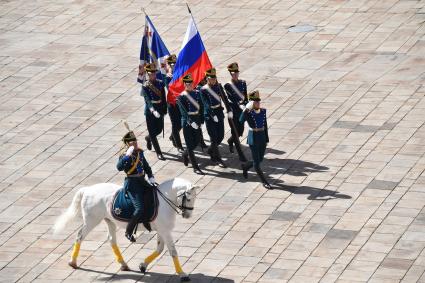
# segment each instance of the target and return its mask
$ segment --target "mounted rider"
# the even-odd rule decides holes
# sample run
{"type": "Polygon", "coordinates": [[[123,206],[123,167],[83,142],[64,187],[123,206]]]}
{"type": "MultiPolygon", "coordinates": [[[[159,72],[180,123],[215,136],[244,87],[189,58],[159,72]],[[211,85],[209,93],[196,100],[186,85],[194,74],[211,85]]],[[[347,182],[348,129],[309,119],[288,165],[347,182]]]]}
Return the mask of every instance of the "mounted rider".
{"type": "MultiPolygon", "coordinates": [[[[133,131],[130,131],[127,124],[125,122],[128,131],[122,139],[126,149],[126,152],[120,155],[118,160],[117,167],[118,171],[124,171],[127,175],[124,181],[124,189],[135,209],[132,217],[127,226],[124,236],[132,242],[135,242],[134,234],[136,226],[139,222],[143,214],[144,199],[144,190],[148,189],[150,190],[154,189],[155,180],[150,166],[144,155],[144,153],[142,149],[138,147],[137,139],[133,131]]],[[[150,223],[144,223],[145,226],[149,227],[150,223]]]]}

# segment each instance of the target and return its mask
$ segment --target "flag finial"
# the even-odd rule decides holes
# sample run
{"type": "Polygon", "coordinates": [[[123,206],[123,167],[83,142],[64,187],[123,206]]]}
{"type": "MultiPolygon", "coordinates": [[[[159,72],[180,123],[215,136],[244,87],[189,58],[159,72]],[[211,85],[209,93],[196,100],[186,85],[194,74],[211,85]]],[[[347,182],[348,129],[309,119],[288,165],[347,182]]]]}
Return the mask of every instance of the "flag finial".
{"type": "Polygon", "coordinates": [[[141,7],[141,11],[143,12],[145,16],[147,15],[144,7],[141,7]]]}
{"type": "Polygon", "coordinates": [[[188,10],[188,11],[191,15],[191,11],[189,7],[188,3],[186,3],[188,10]]]}

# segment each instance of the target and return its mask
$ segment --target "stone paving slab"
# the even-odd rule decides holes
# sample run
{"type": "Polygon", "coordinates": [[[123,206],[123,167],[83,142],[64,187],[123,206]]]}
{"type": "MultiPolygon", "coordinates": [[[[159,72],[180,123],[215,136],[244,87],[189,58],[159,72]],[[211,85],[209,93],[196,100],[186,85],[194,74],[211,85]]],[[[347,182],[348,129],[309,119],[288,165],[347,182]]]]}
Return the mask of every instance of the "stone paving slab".
{"type": "MultiPolygon", "coordinates": [[[[229,167],[225,169],[214,166],[200,151],[200,165],[208,175],[200,177],[182,164],[178,153],[167,138],[158,139],[167,159],[159,162],[153,152],[146,152],[158,182],[178,175],[203,185],[198,195],[194,217],[187,220],[179,219],[173,234],[184,270],[189,273],[193,282],[425,282],[425,39],[425,1],[205,1],[188,1],[208,53],[222,83],[228,80],[226,65],[237,60],[249,90],[258,89],[268,113],[270,141],[263,167],[275,190],[265,190],[252,173],[246,181],[242,176],[238,160],[222,144],[221,151],[229,167]],[[314,26],[309,32],[290,32],[298,26],[314,26]]],[[[115,165],[124,129],[120,120],[126,119],[140,138],[146,133],[142,99],[136,82],[139,48],[144,22],[140,7],[142,3],[171,52],[178,53],[189,19],[185,1],[47,1],[27,2],[14,0],[0,2],[0,202],[0,282],[178,282],[168,251],[152,263],[147,274],[119,271],[106,237],[107,225],[97,226],[83,243],[79,258],[81,269],[71,270],[67,264],[80,222],[72,223],[59,235],[52,234],[52,226],[58,216],[69,204],[77,188],[102,182],[122,183],[123,176],[115,170],[115,165]]],[[[137,242],[130,245],[119,229],[118,245],[132,269],[156,248],[155,233],[142,233],[137,242]]],[[[170,121],[165,118],[165,138],[170,134],[170,121]]],[[[231,133],[226,125],[226,139],[231,133]]]]}

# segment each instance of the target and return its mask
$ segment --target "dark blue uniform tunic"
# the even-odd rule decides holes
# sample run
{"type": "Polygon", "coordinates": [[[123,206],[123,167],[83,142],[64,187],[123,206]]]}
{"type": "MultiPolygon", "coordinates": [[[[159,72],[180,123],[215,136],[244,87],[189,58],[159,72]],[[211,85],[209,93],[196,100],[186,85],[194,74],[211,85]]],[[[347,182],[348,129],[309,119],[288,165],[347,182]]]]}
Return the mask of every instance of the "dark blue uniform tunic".
{"type": "MultiPolygon", "coordinates": [[[[204,116],[206,123],[207,131],[211,141],[211,143],[220,144],[224,137],[224,117],[223,108],[221,104],[221,97],[217,100],[207,89],[208,85],[206,85],[201,88],[201,98],[203,103],[204,109],[204,116]],[[218,122],[213,121],[213,116],[217,116],[218,122]]],[[[214,85],[209,87],[219,96],[222,90],[221,84],[217,83],[214,85]]]]}
{"type": "Polygon", "coordinates": [[[123,171],[127,173],[127,176],[124,181],[124,190],[128,195],[134,206],[135,210],[133,215],[140,217],[143,212],[143,189],[151,189],[152,187],[145,179],[144,175],[147,175],[149,178],[153,176],[151,168],[145,158],[142,150],[138,149],[139,150],[135,150],[131,156],[122,155],[120,156],[117,164],[117,168],[119,171],[123,171]],[[134,165],[137,160],[137,155],[139,155],[139,160],[135,168],[132,172],[129,172],[134,165]]]}
{"type": "Polygon", "coordinates": [[[237,130],[239,137],[243,135],[244,129],[244,123],[241,123],[239,119],[242,112],[240,106],[244,105],[248,102],[247,95],[247,88],[246,81],[242,80],[238,80],[237,82],[233,81],[226,83],[224,86],[225,92],[226,90],[227,97],[230,102],[230,106],[232,110],[233,114],[233,120],[237,130]],[[238,89],[240,93],[243,97],[240,96],[234,89],[231,84],[232,84],[238,89]]]}
{"type": "Polygon", "coordinates": [[[141,93],[145,100],[145,112],[147,127],[150,136],[155,136],[159,135],[162,131],[164,126],[164,121],[163,117],[167,112],[167,106],[164,86],[163,82],[159,80],[156,80],[153,82],[148,81],[143,84],[141,93]],[[156,118],[150,110],[152,108],[157,111],[162,117],[156,118]],[[151,89],[157,89],[159,93],[154,93],[156,92],[151,89]],[[153,87],[149,87],[150,83],[153,87]]]}
{"type": "Polygon", "coordinates": [[[254,167],[258,167],[263,160],[267,144],[269,142],[267,122],[266,113],[266,109],[262,108],[261,107],[258,111],[254,110],[246,111],[242,112],[240,119],[241,124],[246,120],[250,128],[248,132],[247,143],[249,145],[252,155],[254,167]]]}
{"type": "Polygon", "coordinates": [[[186,91],[179,95],[177,99],[177,104],[180,110],[181,116],[181,124],[187,149],[189,150],[193,150],[197,147],[200,142],[201,132],[202,110],[202,103],[201,98],[199,92],[194,90],[195,91],[188,92],[186,91]],[[195,105],[186,97],[189,96],[199,104],[195,105]],[[191,125],[192,122],[195,122],[199,127],[198,129],[194,129],[191,125]],[[199,108],[196,107],[199,105],[199,108]]]}

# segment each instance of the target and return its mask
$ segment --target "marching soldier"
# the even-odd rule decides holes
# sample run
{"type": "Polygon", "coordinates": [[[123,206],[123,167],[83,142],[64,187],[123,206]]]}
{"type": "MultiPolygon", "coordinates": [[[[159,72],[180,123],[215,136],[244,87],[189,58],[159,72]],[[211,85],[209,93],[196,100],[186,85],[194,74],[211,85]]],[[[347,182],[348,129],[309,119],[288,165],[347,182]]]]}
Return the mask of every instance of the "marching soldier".
{"type": "Polygon", "coordinates": [[[243,123],[247,121],[249,128],[247,142],[250,148],[252,155],[252,161],[249,161],[242,164],[243,176],[248,179],[248,171],[253,165],[264,187],[270,190],[271,186],[266,180],[260,165],[264,157],[267,144],[269,142],[267,120],[266,113],[266,109],[260,107],[260,102],[261,100],[258,91],[254,91],[248,94],[249,102],[240,117],[240,122],[243,123]]]}
{"type": "MultiPolygon", "coordinates": [[[[171,121],[172,128],[172,132],[169,138],[172,142],[173,146],[179,150],[180,153],[184,151],[181,141],[180,134],[181,128],[182,130],[181,123],[181,115],[177,105],[175,104],[167,103],[167,107],[169,116],[171,121]]],[[[174,68],[177,58],[175,54],[173,54],[166,58],[166,66],[167,72],[166,76],[164,80],[167,90],[168,86],[172,79],[174,68]]]]}
{"type": "Polygon", "coordinates": [[[226,167],[221,157],[218,146],[222,141],[224,137],[224,116],[222,104],[221,105],[222,98],[221,94],[223,90],[221,85],[217,81],[216,72],[216,68],[212,68],[206,71],[207,82],[208,83],[201,88],[201,96],[204,107],[204,116],[206,123],[207,131],[210,138],[211,143],[208,149],[208,153],[210,156],[212,161],[217,163],[220,167],[226,167]]]}
{"type": "Polygon", "coordinates": [[[194,152],[194,150],[200,142],[201,133],[202,107],[202,103],[199,92],[193,89],[193,79],[191,74],[187,74],[183,79],[185,90],[177,97],[177,104],[181,113],[181,124],[186,145],[186,149],[183,153],[183,159],[185,166],[188,166],[189,159],[192,164],[193,169],[196,174],[204,175],[204,174],[199,167],[194,152]]]}
{"type": "Polygon", "coordinates": [[[165,160],[160,148],[157,137],[163,130],[164,124],[164,116],[167,112],[167,108],[165,92],[163,81],[157,80],[156,75],[157,70],[154,63],[150,63],[145,66],[145,70],[148,76],[148,80],[142,85],[141,93],[145,100],[145,110],[146,122],[149,135],[145,137],[147,144],[147,149],[152,150],[152,144],[159,160],[165,160]]]}
{"type": "Polygon", "coordinates": [[[239,122],[239,118],[242,112],[245,108],[246,103],[248,102],[247,95],[247,88],[246,81],[242,80],[239,80],[239,69],[238,64],[235,62],[228,65],[228,70],[231,76],[231,81],[230,81],[224,85],[227,95],[227,97],[230,102],[230,106],[232,110],[233,114],[233,120],[237,133],[232,133],[232,135],[227,141],[229,146],[229,150],[232,154],[235,150],[233,149],[235,142],[233,137],[237,134],[239,138],[243,135],[244,129],[244,123],[239,122]]]}
{"type": "MultiPolygon", "coordinates": [[[[143,214],[143,208],[144,202],[143,198],[145,189],[154,189],[155,180],[150,166],[145,157],[142,149],[138,147],[136,136],[133,132],[128,129],[128,132],[122,139],[127,149],[125,153],[120,155],[117,165],[117,169],[120,171],[124,171],[127,175],[124,181],[124,188],[133,205],[135,210],[131,219],[128,223],[124,236],[132,242],[135,242],[134,233],[135,228],[143,214]],[[146,175],[148,178],[148,182],[145,178],[146,175]]],[[[148,221],[145,226],[150,227],[148,221]]]]}

